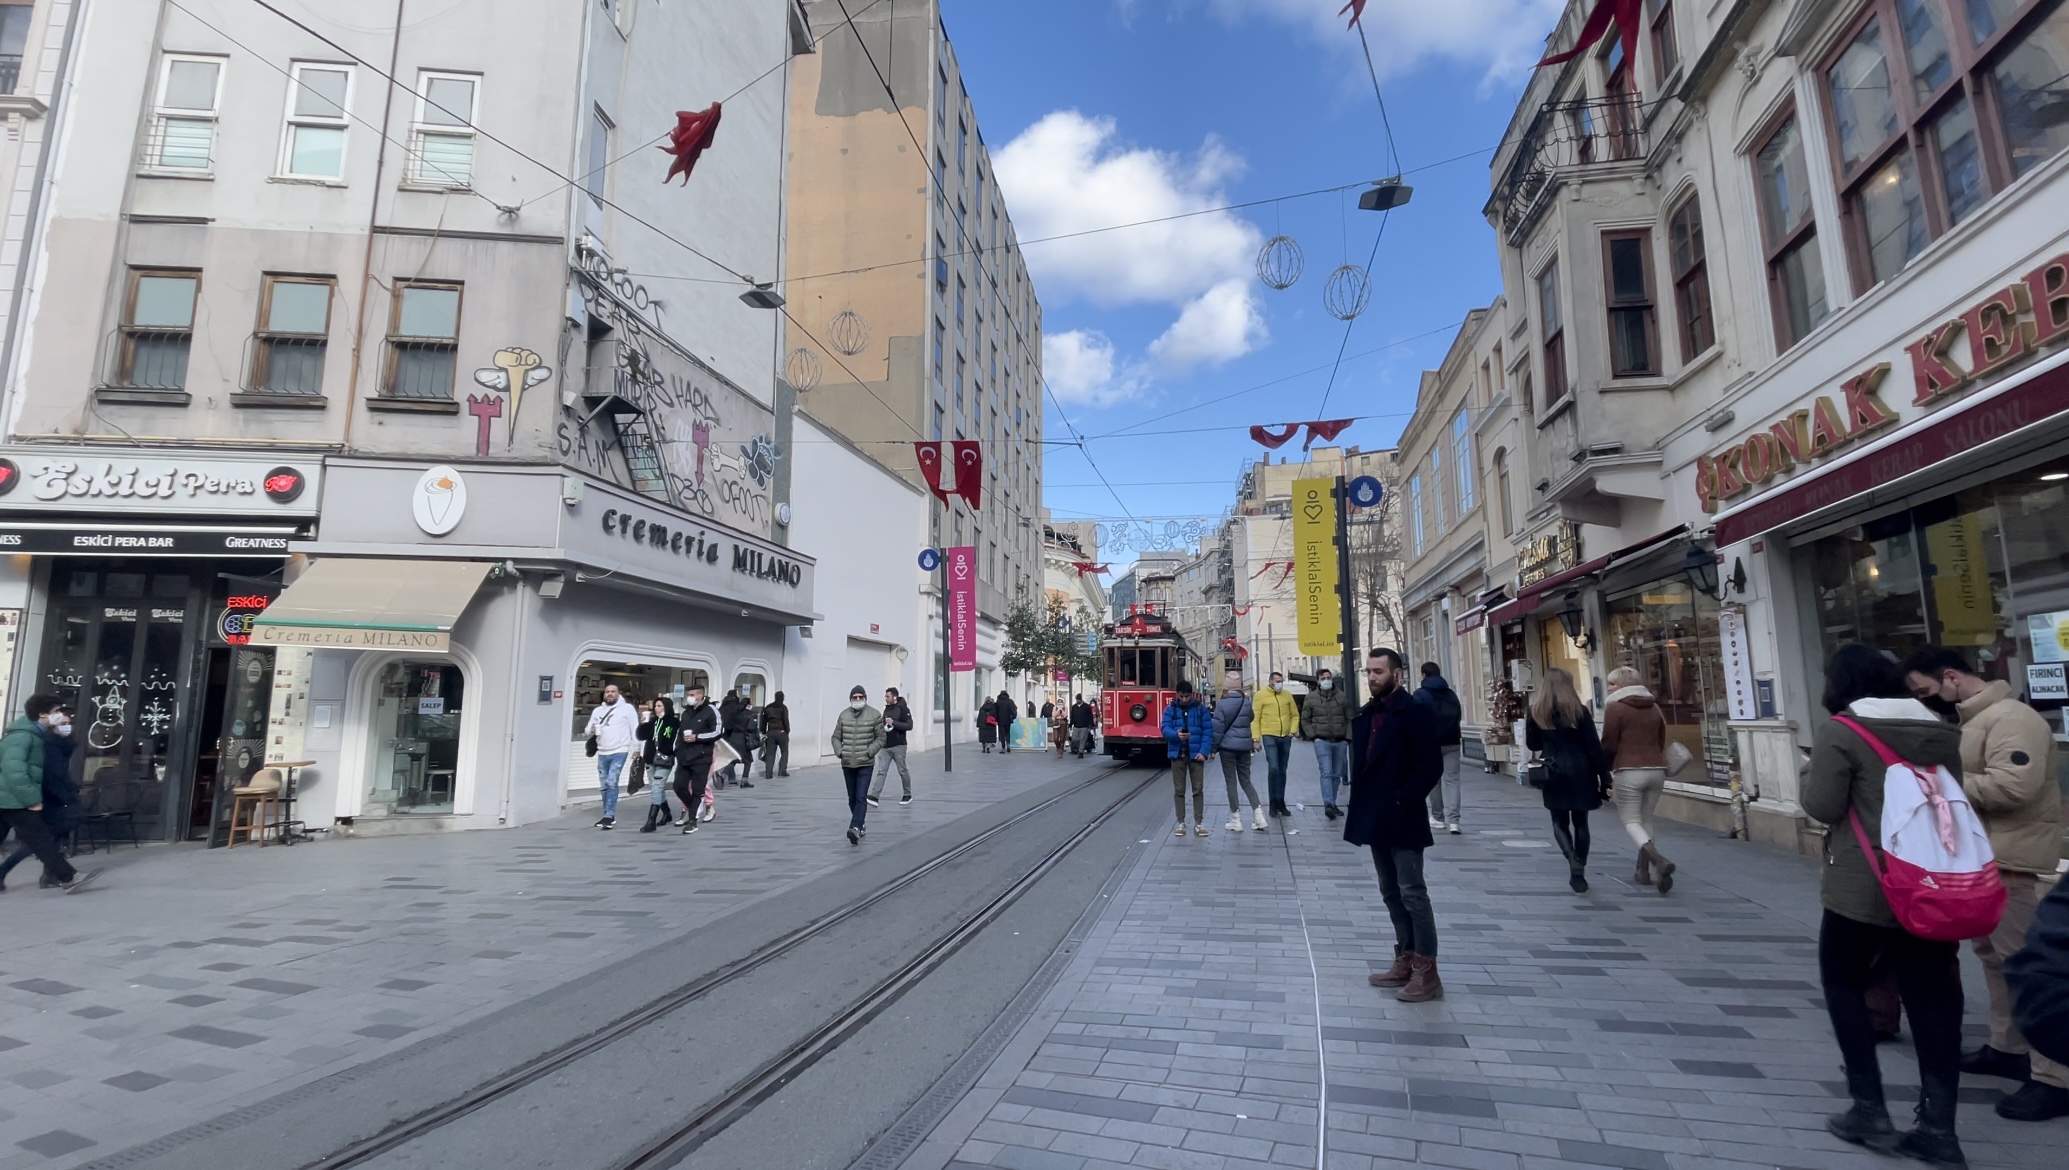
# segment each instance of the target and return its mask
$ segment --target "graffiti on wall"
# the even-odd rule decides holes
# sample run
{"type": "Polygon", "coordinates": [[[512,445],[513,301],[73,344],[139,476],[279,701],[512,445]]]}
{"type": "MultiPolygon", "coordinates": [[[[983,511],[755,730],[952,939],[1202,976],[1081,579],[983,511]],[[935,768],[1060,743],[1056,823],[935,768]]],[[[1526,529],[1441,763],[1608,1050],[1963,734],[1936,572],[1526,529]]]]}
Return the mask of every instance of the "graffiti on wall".
{"type": "Polygon", "coordinates": [[[564,410],[558,433],[559,454],[570,465],[728,526],[767,534],[773,512],[772,485],[778,452],[769,409],[683,351],[659,329],[660,306],[639,286],[597,266],[588,251],[575,279],[590,321],[587,336],[570,336],[566,349],[587,348],[578,397],[564,410]]]}
{"type": "Polygon", "coordinates": [[[491,434],[491,420],[505,415],[504,403],[499,394],[509,396],[509,444],[514,445],[517,415],[523,391],[541,384],[550,379],[553,371],[536,352],[520,347],[498,349],[492,356],[492,366],[474,370],[473,377],[476,383],[497,393],[467,396],[467,412],[477,420],[476,454],[481,457],[488,456],[491,434]]]}

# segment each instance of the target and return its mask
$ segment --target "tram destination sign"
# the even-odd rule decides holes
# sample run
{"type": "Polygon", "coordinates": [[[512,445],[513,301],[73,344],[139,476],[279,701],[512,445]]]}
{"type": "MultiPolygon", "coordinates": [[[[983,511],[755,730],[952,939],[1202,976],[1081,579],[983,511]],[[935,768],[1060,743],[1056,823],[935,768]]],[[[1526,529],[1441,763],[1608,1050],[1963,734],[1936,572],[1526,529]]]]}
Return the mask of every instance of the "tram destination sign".
{"type": "Polygon", "coordinates": [[[9,524],[0,521],[0,553],[64,556],[114,556],[287,558],[290,542],[302,537],[297,530],[282,528],[231,528],[196,526],[116,526],[48,523],[9,524]]]}

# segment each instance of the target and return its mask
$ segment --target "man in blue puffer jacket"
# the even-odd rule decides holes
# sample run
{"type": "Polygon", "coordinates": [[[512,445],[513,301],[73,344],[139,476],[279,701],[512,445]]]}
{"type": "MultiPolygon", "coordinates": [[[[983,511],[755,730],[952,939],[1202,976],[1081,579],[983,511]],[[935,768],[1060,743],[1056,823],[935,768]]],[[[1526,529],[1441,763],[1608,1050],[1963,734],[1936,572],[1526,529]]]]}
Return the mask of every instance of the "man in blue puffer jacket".
{"type": "Polygon", "coordinates": [[[1161,723],[1171,767],[1178,824],[1174,835],[1183,836],[1186,831],[1186,790],[1188,777],[1192,794],[1194,831],[1199,836],[1206,837],[1204,774],[1206,761],[1216,750],[1210,709],[1198,697],[1190,680],[1180,680],[1176,685],[1176,700],[1165,708],[1161,723]]]}

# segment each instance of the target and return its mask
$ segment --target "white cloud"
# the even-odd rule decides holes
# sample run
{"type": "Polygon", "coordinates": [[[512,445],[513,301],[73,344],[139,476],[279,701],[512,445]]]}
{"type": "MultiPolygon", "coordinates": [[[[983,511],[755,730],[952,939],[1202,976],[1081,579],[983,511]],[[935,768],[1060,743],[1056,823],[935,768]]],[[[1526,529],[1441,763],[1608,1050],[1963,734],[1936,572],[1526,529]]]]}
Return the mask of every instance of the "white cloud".
{"type": "MultiPolygon", "coordinates": [[[[1374,59],[1382,74],[1400,74],[1435,59],[1486,68],[1489,74],[1509,74],[1526,68],[1537,59],[1566,2],[1561,0],[1368,0],[1363,21],[1374,59]]],[[[1358,34],[1348,29],[1348,15],[1339,15],[1345,0],[1203,0],[1211,12],[1228,21],[1261,15],[1306,27],[1329,42],[1356,50],[1358,34]]],[[[1168,0],[1175,12],[1194,7],[1198,0],[1168,0]]],[[[1142,0],[1123,0],[1124,11],[1140,8],[1142,0]]]]}
{"type": "Polygon", "coordinates": [[[1252,281],[1239,277],[1223,281],[1186,305],[1177,320],[1149,346],[1149,354],[1167,369],[1183,370],[1204,364],[1213,365],[1228,362],[1257,348],[1266,338],[1266,327],[1252,281]]]}
{"type": "Polygon", "coordinates": [[[1046,334],[1043,339],[1043,375],[1051,391],[1060,402],[1069,405],[1102,405],[1124,396],[1128,387],[1116,381],[1117,355],[1111,339],[1096,331],[1080,329],[1046,334]]]}
{"type": "MultiPolygon", "coordinates": [[[[1029,246],[1025,257],[1046,303],[1081,300],[1101,308],[1163,304],[1179,311],[1173,323],[1148,349],[1158,367],[1174,371],[1233,360],[1263,343],[1267,333],[1253,289],[1254,258],[1263,236],[1255,225],[1230,212],[1208,210],[1229,202],[1222,185],[1242,171],[1243,161],[1211,136],[1190,156],[1122,144],[1114,121],[1064,109],[1044,117],[994,153],[994,169],[1021,237],[1035,239],[1093,232],[1029,246]],[[1096,231],[1121,224],[1136,224],[1121,231],[1096,231]]],[[[1150,367],[1124,363],[1104,333],[1077,330],[1051,335],[1045,341],[1045,369],[1061,396],[1065,377],[1083,402],[1115,401],[1146,385],[1150,367]]]]}

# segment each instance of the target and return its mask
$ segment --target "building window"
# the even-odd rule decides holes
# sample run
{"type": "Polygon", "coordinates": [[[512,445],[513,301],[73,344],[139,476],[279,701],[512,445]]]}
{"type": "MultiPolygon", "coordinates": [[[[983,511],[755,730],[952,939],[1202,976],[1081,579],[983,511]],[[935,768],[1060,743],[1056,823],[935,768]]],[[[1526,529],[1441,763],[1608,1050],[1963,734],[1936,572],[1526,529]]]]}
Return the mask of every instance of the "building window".
{"type": "Polygon", "coordinates": [[[1498,449],[1494,457],[1497,500],[1502,534],[1512,533],[1514,529],[1511,496],[1510,472],[1508,454],[1505,449],[1498,449]]]}
{"type": "Polygon", "coordinates": [[[1475,506],[1475,477],[1468,410],[1461,408],[1454,416],[1452,427],[1453,460],[1457,482],[1458,509],[1461,517],[1475,506]]]}
{"type": "Polygon", "coordinates": [[[936,79],[934,98],[937,117],[937,124],[945,127],[945,119],[947,95],[947,78],[945,65],[937,62],[936,79]]]}
{"type": "Polygon", "coordinates": [[[329,277],[267,276],[263,285],[253,384],[268,393],[311,395],[321,394],[334,285],[329,277]]]}
{"type": "MultiPolygon", "coordinates": [[[[167,55],[162,60],[150,138],[145,151],[146,166],[190,173],[205,173],[212,170],[212,152],[224,62],[221,58],[167,55]]],[[[8,8],[10,12],[31,10],[8,8]]]]}
{"type": "Polygon", "coordinates": [[[966,285],[962,277],[958,276],[956,280],[955,298],[954,307],[956,320],[959,328],[968,320],[966,313],[966,285]]]}
{"type": "Polygon", "coordinates": [[[1418,473],[1409,479],[1409,504],[1408,509],[1411,540],[1413,551],[1419,557],[1424,551],[1425,537],[1421,475],[1418,473]]]}
{"type": "Polygon", "coordinates": [[[937,385],[944,379],[944,352],[946,328],[941,319],[936,318],[934,324],[935,330],[933,342],[933,361],[932,366],[934,379],[937,385]]]}
{"type": "Polygon", "coordinates": [[[1563,322],[1558,284],[1558,265],[1556,259],[1543,270],[1537,280],[1543,342],[1543,357],[1545,369],[1545,388],[1544,405],[1548,409],[1565,398],[1568,388],[1563,339],[1563,322]]]}
{"type": "Polygon", "coordinates": [[[1691,195],[1675,207],[1669,218],[1670,268],[1675,290],[1676,317],[1683,361],[1691,361],[1714,343],[1714,330],[1698,197],[1691,195]]]}
{"type": "Polygon", "coordinates": [[[1773,311],[1778,350],[1790,349],[1827,316],[1828,306],[1808,187],[1808,175],[1799,127],[1792,112],[1782,118],[1756,151],[1755,162],[1771,307],[1773,311]]]}
{"type": "Polygon", "coordinates": [[[959,352],[956,356],[953,387],[955,407],[959,417],[964,409],[965,359],[959,352]]]}
{"type": "Polygon", "coordinates": [[[32,0],[9,0],[0,9],[0,94],[12,94],[16,91],[27,44],[29,25],[33,15],[32,0]]]}
{"type": "Polygon", "coordinates": [[[946,244],[938,232],[935,238],[935,280],[937,295],[945,298],[947,291],[947,285],[949,270],[947,255],[948,251],[946,244]]]}
{"type": "Polygon", "coordinates": [[[1430,507],[1432,535],[1440,538],[1446,528],[1445,493],[1442,453],[1443,445],[1441,441],[1431,448],[1429,460],[1429,481],[1430,507]]]}
{"type": "Polygon", "coordinates": [[[1842,195],[1851,276],[1857,291],[1890,278],[1938,237],[2034,166],[2069,146],[2069,121],[2060,117],[2064,77],[2069,74],[2069,8],[2047,0],[1872,0],[1823,67],[1827,113],[1835,147],[1834,165],[1842,195]]]}
{"type": "Polygon", "coordinates": [[[944,435],[945,413],[943,406],[938,402],[933,405],[932,437],[934,441],[941,441],[944,435]]]}
{"type": "Polygon", "coordinates": [[[1675,33],[1672,0],[1661,0],[1656,4],[1651,29],[1651,37],[1658,78],[1663,84],[1679,65],[1678,44],[1675,33]]]}
{"type": "Polygon", "coordinates": [[[1650,235],[1647,231],[1609,233],[1604,236],[1604,265],[1612,377],[1656,375],[1660,372],[1650,256],[1650,235]]]}
{"type": "Polygon", "coordinates": [[[965,172],[967,140],[968,136],[967,123],[959,117],[957,130],[956,147],[957,168],[959,176],[965,172]]]}
{"type": "Polygon", "coordinates": [[[186,383],[199,281],[198,272],[136,270],[132,272],[124,318],[122,351],[118,381],[122,386],[152,389],[182,390],[186,383]]]}
{"type": "Polygon", "coordinates": [[[461,285],[410,282],[398,283],[389,334],[388,397],[427,400],[451,399],[461,304],[461,285]]]}
{"type": "Polygon", "coordinates": [[[352,67],[343,65],[298,63],[291,64],[291,79],[279,174],[294,178],[339,179],[343,177],[352,76],[352,67]]]}
{"type": "Polygon", "coordinates": [[[601,208],[605,202],[607,168],[609,164],[613,123],[600,108],[593,108],[588,130],[583,186],[594,207],[601,208]]]}
{"type": "Polygon", "coordinates": [[[420,72],[414,121],[409,175],[413,182],[457,189],[470,188],[475,149],[475,121],[479,78],[471,75],[420,72]]]}

